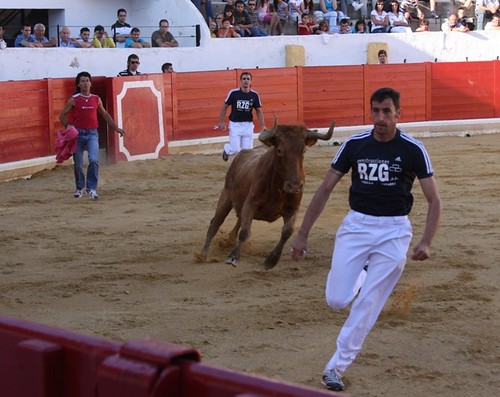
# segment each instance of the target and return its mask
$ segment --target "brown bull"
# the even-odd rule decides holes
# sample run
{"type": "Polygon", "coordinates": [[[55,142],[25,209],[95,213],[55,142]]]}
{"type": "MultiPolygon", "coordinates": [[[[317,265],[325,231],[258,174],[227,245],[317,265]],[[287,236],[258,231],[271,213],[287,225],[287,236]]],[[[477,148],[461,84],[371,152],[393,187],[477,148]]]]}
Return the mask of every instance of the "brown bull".
{"type": "Polygon", "coordinates": [[[278,125],[276,120],[272,130],[263,131],[259,136],[259,140],[269,147],[266,151],[252,150],[242,150],[234,159],[226,175],[225,184],[220,196],[215,214],[210,223],[202,251],[202,258],[206,259],[210,244],[222,224],[229,213],[234,207],[238,220],[230,235],[234,237],[239,233],[237,244],[226,260],[227,264],[236,265],[239,259],[242,244],[250,237],[252,219],[273,222],[282,216],[284,223],[279,242],[266,258],[264,264],[267,269],[273,268],[279,261],[285,243],[291,237],[303,193],[304,177],[303,162],[306,146],[313,146],[319,140],[329,140],[332,136],[335,123],[333,123],[327,133],[323,134],[310,130],[303,126],[289,125],[278,125]]]}

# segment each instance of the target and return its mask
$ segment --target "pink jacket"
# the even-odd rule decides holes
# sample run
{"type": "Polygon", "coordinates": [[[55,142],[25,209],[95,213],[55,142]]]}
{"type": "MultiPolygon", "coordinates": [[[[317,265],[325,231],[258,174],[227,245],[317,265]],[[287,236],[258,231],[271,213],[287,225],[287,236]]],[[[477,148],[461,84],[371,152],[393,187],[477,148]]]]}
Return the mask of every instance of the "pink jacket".
{"type": "Polygon", "coordinates": [[[61,163],[68,159],[76,152],[77,148],[77,142],[78,130],[74,126],[70,126],[64,130],[58,131],[55,143],[56,155],[56,163],[61,163]]]}

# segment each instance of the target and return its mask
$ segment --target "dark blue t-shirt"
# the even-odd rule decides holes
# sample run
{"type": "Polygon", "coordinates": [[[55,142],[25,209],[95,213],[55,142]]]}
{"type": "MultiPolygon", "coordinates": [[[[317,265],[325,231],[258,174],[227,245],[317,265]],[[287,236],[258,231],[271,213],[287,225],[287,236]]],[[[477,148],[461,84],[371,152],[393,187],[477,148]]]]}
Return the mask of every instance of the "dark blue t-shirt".
{"type": "Polygon", "coordinates": [[[255,108],[259,108],[262,106],[261,103],[260,98],[258,93],[252,90],[247,93],[244,92],[239,88],[230,90],[226,99],[225,102],[228,106],[231,106],[231,112],[229,116],[229,120],[235,122],[249,122],[253,121],[253,115],[252,110],[255,108]]]}
{"type": "Polygon", "coordinates": [[[365,214],[377,216],[400,216],[410,214],[413,202],[411,191],[415,177],[420,179],[432,176],[433,170],[427,151],[421,142],[398,130],[393,140],[386,142],[379,142],[373,138],[373,129],[353,135],[346,140],[337,153],[332,162],[332,168],[346,174],[352,168],[352,183],[349,195],[349,201],[351,209],[365,214]]]}

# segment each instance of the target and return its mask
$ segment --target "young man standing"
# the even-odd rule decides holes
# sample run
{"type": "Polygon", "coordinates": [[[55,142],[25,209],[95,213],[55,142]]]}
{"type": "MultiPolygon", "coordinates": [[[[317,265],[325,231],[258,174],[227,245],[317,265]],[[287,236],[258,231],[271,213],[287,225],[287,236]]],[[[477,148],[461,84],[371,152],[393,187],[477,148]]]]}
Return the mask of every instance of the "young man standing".
{"type": "Polygon", "coordinates": [[[125,134],[125,130],[119,128],[107,111],[104,109],[102,101],[99,96],[91,93],[92,82],[91,81],[91,75],[87,72],[80,72],[76,77],[75,83],[77,92],[67,101],[66,105],[60,114],[59,121],[68,129],[69,123],[66,114],[71,111],[73,117],[72,125],[78,130],[77,143],[77,152],[73,155],[74,163],[74,172],[76,188],[74,194],[74,198],[81,198],[85,191],[91,199],[96,200],[99,198],[96,190],[98,182],[99,158],[98,112],[107,123],[122,136],[125,134]],[[89,163],[86,176],[83,169],[84,163],[84,151],[86,147],[88,153],[89,163]]]}
{"type": "Polygon", "coordinates": [[[314,223],[322,212],[330,195],[342,177],[351,170],[351,186],[349,192],[349,203],[351,208],[337,231],[332,259],[325,290],[327,304],[334,309],[344,309],[357,296],[352,305],[350,313],[337,338],[336,350],[324,370],[322,382],[329,390],[342,391],[345,387],[341,379],[343,373],[354,360],[361,349],[365,338],[375,323],[386,302],[402,273],[406,262],[406,257],[412,237],[412,228],[408,218],[413,202],[411,191],[415,177],[419,179],[420,185],[428,205],[425,228],[421,240],[413,247],[412,259],[422,261],[429,258],[432,240],[438,228],[441,211],[441,201],[428,154],[422,143],[399,130],[396,125],[400,112],[400,93],[390,88],[381,88],[373,93],[370,100],[373,129],[353,135],[344,142],[333,159],[330,168],[308,207],[301,227],[292,244],[292,258],[299,259],[306,253],[308,235],[314,223]]]}
{"type": "Polygon", "coordinates": [[[251,89],[252,75],[248,72],[243,72],[240,77],[241,84],[239,88],[230,90],[222,107],[220,113],[220,120],[216,128],[223,130],[227,129],[224,122],[227,108],[231,105],[231,112],[229,116],[229,144],[225,144],[222,156],[223,160],[227,161],[230,155],[234,155],[243,149],[253,149],[253,136],[254,130],[253,115],[252,111],[255,109],[257,117],[261,125],[262,130],[266,129],[263,113],[261,109],[261,103],[259,94],[251,89]]]}
{"type": "Polygon", "coordinates": [[[127,12],[124,8],[117,9],[117,20],[111,27],[111,31],[113,35],[113,39],[116,44],[116,48],[125,48],[125,43],[127,39],[132,37],[131,34],[132,27],[126,21],[127,16],[127,12]]]}

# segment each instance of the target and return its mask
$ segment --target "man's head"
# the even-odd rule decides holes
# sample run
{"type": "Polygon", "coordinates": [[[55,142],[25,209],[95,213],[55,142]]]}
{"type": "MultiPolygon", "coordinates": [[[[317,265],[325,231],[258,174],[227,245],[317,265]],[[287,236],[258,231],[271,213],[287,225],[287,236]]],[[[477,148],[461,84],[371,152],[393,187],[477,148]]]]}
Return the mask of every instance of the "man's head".
{"type": "Polygon", "coordinates": [[[396,131],[396,124],[401,112],[400,105],[400,93],[391,88],[386,88],[381,88],[375,91],[372,95],[370,101],[372,121],[373,121],[375,133],[379,136],[389,136],[396,131]]]}
{"type": "Polygon", "coordinates": [[[240,76],[241,87],[244,89],[249,89],[251,85],[252,77],[251,73],[249,72],[243,72],[240,76]]]}
{"type": "Polygon", "coordinates": [[[70,41],[70,39],[71,31],[69,27],[63,27],[62,29],[61,27],[60,34],[61,40],[66,43],[66,42],[70,41]]]}
{"type": "Polygon", "coordinates": [[[167,19],[161,19],[159,22],[159,29],[161,34],[165,34],[168,31],[169,27],[169,23],[167,19]]]}
{"type": "Polygon", "coordinates": [[[378,51],[378,59],[380,64],[386,64],[387,62],[387,52],[383,49],[382,49],[378,51]]]}
{"type": "Polygon", "coordinates": [[[128,70],[133,72],[137,71],[138,67],[139,67],[140,63],[138,55],[134,54],[130,54],[128,57],[127,62],[127,66],[128,70]]]}
{"type": "Polygon", "coordinates": [[[456,13],[451,13],[448,18],[448,21],[449,25],[453,27],[456,26],[458,17],[456,13]]]}
{"type": "Polygon", "coordinates": [[[121,8],[117,10],[117,18],[120,23],[125,23],[127,16],[127,11],[125,9],[121,8]]]}
{"type": "Polygon", "coordinates": [[[40,39],[44,37],[45,33],[45,26],[41,23],[37,23],[34,27],[34,34],[37,39],[40,39]]]}
{"type": "Polygon", "coordinates": [[[244,2],[242,0],[238,0],[234,3],[235,11],[235,12],[240,13],[242,13],[244,9],[244,2]]]}
{"type": "Polygon", "coordinates": [[[83,40],[88,41],[90,37],[90,29],[87,27],[82,27],[80,30],[80,36],[83,40]]]}
{"type": "Polygon", "coordinates": [[[491,23],[492,23],[493,26],[500,26],[500,15],[498,14],[493,14],[491,23]]]}
{"type": "Polygon", "coordinates": [[[307,14],[303,14],[301,18],[301,19],[304,24],[308,24],[310,21],[310,16],[307,14]]]}
{"type": "Polygon", "coordinates": [[[22,28],[22,30],[21,31],[24,37],[29,37],[31,33],[31,25],[27,24],[25,24],[22,28]]]}
{"type": "Polygon", "coordinates": [[[256,4],[256,0],[249,0],[247,3],[247,5],[249,12],[253,12],[255,10],[256,4]]]}
{"type": "Polygon", "coordinates": [[[133,29],[132,27],[131,33],[132,39],[136,42],[138,42],[140,38],[140,33],[141,35],[140,29],[136,27],[134,27],[133,29]]]}
{"type": "Polygon", "coordinates": [[[91,81],[92,79],[90,73],[86,72],[87,71],[83,71],[79,73],[78,73],[75,79],[76,90],[77,92],[86,91],[90,90],[91,85],[91,81]]]}
{"type": "Polygon", "coordinates": [[[349,20],[345,18],[342,18],[340,22],[340,33],[348,33],[349,29],[349,20]]]}
{"type": "Polygon", "coordinates": [[[170,73],[174,72],[173,66],[172,63],[168,63],[168,62],[163,64],[161,70],[162,68],[162,73],[170,73]]]}
{"type": "Polygon", "coordinates": [[[462,6],[457,9],[457,17],[460,19],[466,18],[465,17],[466,14],[467,8],[462,6]]]}

